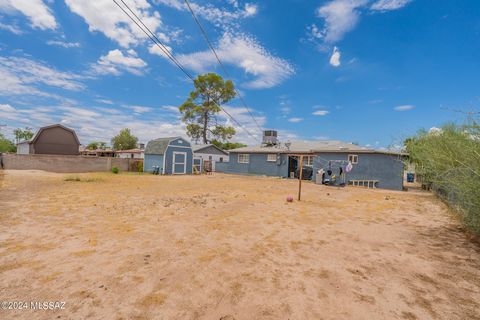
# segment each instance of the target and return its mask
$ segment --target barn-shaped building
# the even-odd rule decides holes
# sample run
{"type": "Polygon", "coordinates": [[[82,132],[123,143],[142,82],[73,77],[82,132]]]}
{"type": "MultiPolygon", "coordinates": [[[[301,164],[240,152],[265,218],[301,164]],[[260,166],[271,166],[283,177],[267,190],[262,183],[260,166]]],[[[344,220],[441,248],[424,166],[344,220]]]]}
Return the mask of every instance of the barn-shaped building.
{"type": "Polygon", "coordinates": [[[193,153],[190,142],[180,137],[168,137],[164,138],[160,138],[149,141],[145,149],[144,162],[144,172],[152,172],[158,167],[160,174],[191,174],[193,169],[193,153]]]}
{"type": "Polygon", "coordinates": [[[78,155],[79,153],[80,142],[74,130],[66,127],[60,124],[55,124],[53,125],[47,126],[40,128],[30,140],[24,141],[17,144],[17,154],[40,154],[63,155],[78,155]]]}

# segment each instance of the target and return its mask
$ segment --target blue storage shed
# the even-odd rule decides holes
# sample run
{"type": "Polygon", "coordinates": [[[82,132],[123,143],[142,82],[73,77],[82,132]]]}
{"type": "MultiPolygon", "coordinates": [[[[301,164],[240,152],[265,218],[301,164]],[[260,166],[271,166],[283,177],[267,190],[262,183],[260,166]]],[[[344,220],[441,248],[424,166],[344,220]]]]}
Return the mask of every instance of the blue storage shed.
{"type": "Polygon", "coordinates": [[[160,138],[149,141],[145,149],[144,168],[144,172],[153,172],[155,167],[159,167],[159,172],[162,174],[191,174],[193,169],[193,153],[190,142],[180,137],[168,137],[164,138],[160,138]]]}

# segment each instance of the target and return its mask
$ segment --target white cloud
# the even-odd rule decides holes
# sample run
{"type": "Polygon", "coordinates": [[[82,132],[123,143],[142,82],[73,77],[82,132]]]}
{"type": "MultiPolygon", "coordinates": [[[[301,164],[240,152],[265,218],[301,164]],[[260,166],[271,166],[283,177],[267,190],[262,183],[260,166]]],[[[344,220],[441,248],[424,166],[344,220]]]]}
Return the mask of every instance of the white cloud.
{"type": "Polygon", "coordinates": [[[396,10],[401,8],[405,6],[411,2],[413,0],[378,0],[378,1],[374,3],[371,7],[372,10],[379,11],[383,11],[396,10]]]}
{"type": "Polygon", "coordinates": [[[436,127],[431,127],[428,132],[429,134],[434,135],[439,135],[444,131],[440,128],[436,127]]]}
{"type": "MultiPolygon", "coordinates": [[[[234,127],[236,131],[236,135],[234,136],[233,141],[241,142],[249,144],[258,144],[262,136],[262,132],[260,132],[258,128],[254,122],[253,122],[249,112],[246,108],[242,107],[222,106],[225,110],[241,124],[251,135],[250,135],[236,123],[234,122],[222,111],[218,114],[220,119],[224,120],[227,125],[234,127]],[[254,137],[250,136],[253,135],[254,137]]],[[[266,117],[262,115],[259,115],[257,111],[251,108],[248,109],[254,114],[255,118],[260,126],[263,126],[266,122],[266,117]]]]}
{"type": "Polygon", "coordinates": [[[96,99],[95,101],[99,102],[100,103],[111,105],[115,104],[113,102],[113,101],[106,99],[96,99]]]}
{"type": "MultiPolygon", "coordinates": [[[[245,4],[244,8],[241,9],[237,1],[227,1],[233,6],[233,10],[225,8],[216,7],[210,4],[204,5],[200,5],[191,1],[190,0],[190,5],[197,16],[199,16],[209,21],[217,26],[227,27],[238,23],[239,19],[255,16],[258,12],[258,6],[250,3],[245,4]]],[[[156,0],[156,2],[168,6],[177,10],[184,11],[188,10],[183,0],[156,0]]]]}
{"type": "Polygon", "coordinates": [[[406,111],[414,109],[416,107],[413,105],[402,105],[395,107],[394,110],[397,111],[401,112],[402,111],[406,111]]]}
{"type": "Polygon", "coordinates": [[[120,75],[122,71],[126,71],[136,75],[142,75],[147,64],[146,62],[139,58],[134,50],[130,49],[125,54],[121,51],[117,49],[109,51],[107,55],[101,56],[97,63],[93,67],[93,69],[96,74],[107,74],[120,75]]]}
{"type": "MultiPolygon", "coordinates": [[[[227,64],[231,64],[243,69],[247,73],[255,78],[244,85],[249,88],[268,88],[276,86],[291,76],[295,72],[293,66],[285,60],[272,55],[255,40],[245,35],[233,35],[226,32],[220,40],[216,49],[217,53],[222,61],[227,64]]],[[[204,72],[217,64],[214,54],[209,50],[194,53],[177,55],[177,59],[188,68],[198,72],[204,72]]]]}
{"type": "Polygon", "coordinates": [[[8,31],[13,33],[17,35],[20,35],[24,33],[20,28],[15,25],[10,25],[4,24],[0,22],[0,29],[8,31]]]}
{"type": "MultiPolygon", "coordinates": [[[[96,0],[92,1],[78,0],[64,0],[71,11],[84,18],[91,32],[99,31],[112,40],[117,42],[120,46],[125,47],[138,44],[148,38],[130,18],[111,0],[96,0]]],[[[125,1],[128,5],[150,30],[156,32],[162,25],[160,14],[156,11],[151,11],[151,5],[145,0],[130,0],[125,1]]],[[[123,5],[119,0],[119,5],[123,5]]]]}
{"type": "Polygon", "coordinates": [[[305,119],[302,118],[294,117],[287,120],[290,122],[295,123],[297,123],[301,122],[305,119]]]}
{"type": "Polygon", "coordinates": [[[246,5],[245,3],[245,17],[253,16],[257,14],[258,8],[256,5],[247,3],[246,5]]]}
{"type": "Polygon", "coordinates": [[[7,96],[14,95],[27,95],[54,96],[38,89],[37,85],[48,85],[48,86],[77,91],[86,88],[81,82],[84,78],[77,74],[69,72],[63,72],[55,69],[42,62],[20,57],[0,57],[0,93],[7,96]]]}
{"type": "Polygon", "coordinates": [[[383,12],[400,9],[413,0],[377,0],[368,8],[372,0],[332,0],[316,9],[316,15],[323,20],[323,27],[321,28],[314,23],[307,28],[309,39],[313,41],[317,39],[321,41],[325,44],[330,44],[335,43],[342,39],[345,34],[353,30],[358,23],[362,12],[370,9],[373,12],[383,12]]]}
{"type": "Polygon", "coordinates": [[[0,104],[0,111],[7,112],[14,112],[15,110],[16,109],[11,106],[12,105],[6,104],[0,104]]]}
{"type": "Polygon", "coordinates": [[[50,40],[46,42],[48,45],[61,46],[59,47],[70,48],[77,48],[81,46],[80,43],[76,42],[70,42],[55,40],[50,40]]]}
{"type": "Polygon", "coordinates": [[[314,111],[312,114],[312,115],[319,116],[324,116],[330,113],[328,112],[330,111],[324,110],[316,110],[318,111],[314,111]]]}
{"type": "Polygon", "coordinates": [[[318,8],[316,12],[317,16],[324,19],[325,24],[322,30],[316,30],[316,37],[322,39],[328,43],[333,43],[343,38],[344,34],[352,30],[358,22],[359,18],[359,14],[358,9],[367,4],[369,0],[334,0],[318,8]]]}
{"type": "Polygon", "coordinates": [[[155,45],[151,45],[148,49],[149,53],[161,56],[165,58],[168,58],[168,56],[164,51],[165,50],[171,54],[173,49],[169,46],[168,45],[164,45],[164,50],[161,49],[159,46],[155,45]]]}
{"type": "Polygon", "coordinates": [[[148,113],[146,112],[151,112],[153,109],[151,107],[139,106],[132,106],[130,107],[135,113],[139,114],[148,113]]]}
{"type": "Polygon", "coordinates": [[[341,57],[341,53],[336,46],[335,46],[333,50],[332,54],[329,61],[332,66],[337,67],[341,65],[341,60],[340,62],[341,57]]]}
{"type": "Polygon", "coordinates": [[[24,15],[30,20],[32,27],[37,28],[44,30],[49,29],[57,29],[57,23],[49,7],[41,0],[0,0],[0,11],[8,14],[12,14],[18,12],[24,15]]]}

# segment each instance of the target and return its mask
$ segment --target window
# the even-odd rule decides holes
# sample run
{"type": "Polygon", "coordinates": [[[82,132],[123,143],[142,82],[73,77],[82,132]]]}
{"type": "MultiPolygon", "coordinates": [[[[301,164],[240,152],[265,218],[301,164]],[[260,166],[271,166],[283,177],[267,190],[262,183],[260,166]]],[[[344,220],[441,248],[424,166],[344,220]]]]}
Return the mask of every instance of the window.
{"type": "Polygon", "coordinates": [[[313,162],[314,156],[304,156],[303,161],[303,165],[306,166],[313,166],[313,162]]]}
{"type": "Polygon", "coordinates": [[[238,163],[243,163],[248,164],[249,162],[249,154],[238,154],[238,163]]]}
{"type": "Polygon", "coordinates": [[[275,154],[267,154],[267,161],[270,162],[276,162],[277,160],[277,155],[275,154]]]}
{"type": "Polygon", "coordinates": [[[223,157],[220,157],[219,160],[219,162],[223,162],[223,157]]]}
{"type": "Polygon", "coordinates": [[[353,164],[357,164],[358,162],[358,155],[348,155],[348,161],[352,163],[353,164]]]}

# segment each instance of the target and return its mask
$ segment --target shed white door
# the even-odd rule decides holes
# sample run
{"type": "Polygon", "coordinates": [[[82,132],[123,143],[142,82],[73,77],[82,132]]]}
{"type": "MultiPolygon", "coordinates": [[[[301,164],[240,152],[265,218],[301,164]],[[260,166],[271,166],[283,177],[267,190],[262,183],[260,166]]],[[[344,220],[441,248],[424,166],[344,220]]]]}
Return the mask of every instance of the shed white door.
{"type": "Polygon", "coordinates": [[[172,173],[175,174],[185,174],[186,172],[186,167],[187,153],[185,152],[173,152],[173,156],[172,173]]]}

